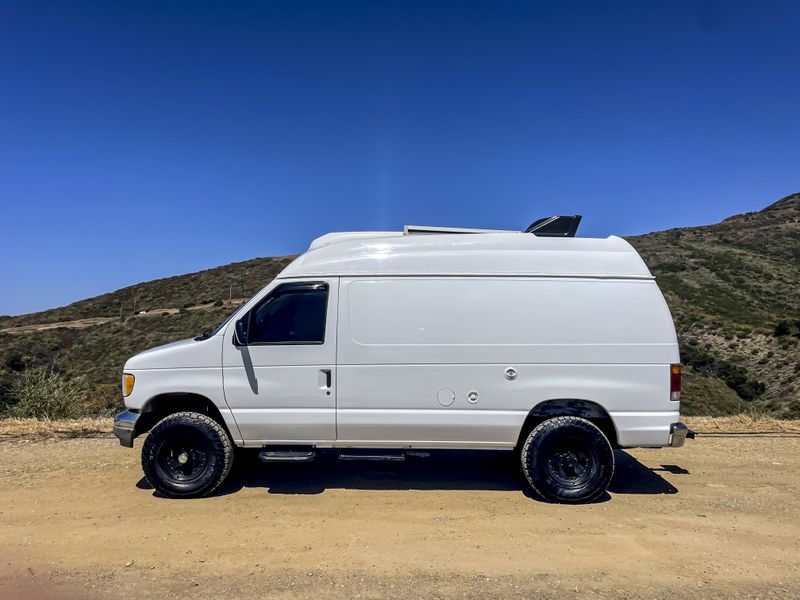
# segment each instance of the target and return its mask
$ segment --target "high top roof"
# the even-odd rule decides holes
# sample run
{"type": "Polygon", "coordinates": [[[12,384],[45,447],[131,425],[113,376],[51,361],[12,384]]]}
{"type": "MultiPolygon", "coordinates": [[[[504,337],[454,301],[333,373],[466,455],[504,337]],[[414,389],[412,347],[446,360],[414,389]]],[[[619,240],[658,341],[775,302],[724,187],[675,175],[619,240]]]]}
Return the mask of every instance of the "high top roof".
{"type": "Polygon", "coordinates": [[[382,275],[402,276],[425,275],[473,275],[589,277],[615,277],[652,279],[652,275],[634,248],[623,239],[613,236],[604,239],[588,238],[547,238],[519,232],[479,233],[449,233],[418,235],[405,235],[399,232],[357,232],[329,234],[314,241],[309,250],[287,266],[277,278],[382,275]]]}

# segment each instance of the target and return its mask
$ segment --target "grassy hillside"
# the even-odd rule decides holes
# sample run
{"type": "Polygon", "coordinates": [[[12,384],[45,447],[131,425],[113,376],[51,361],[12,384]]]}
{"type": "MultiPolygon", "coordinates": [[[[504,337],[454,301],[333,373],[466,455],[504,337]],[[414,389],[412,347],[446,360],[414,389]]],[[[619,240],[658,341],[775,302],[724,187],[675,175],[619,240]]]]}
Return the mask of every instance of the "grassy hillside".
{"type": "MultiPolygon", "coordinates": [[[[794,194],[758,212],[735,216],[715,225],[670,230],[629,238],[650,266],[667,298],[678,328],[686,370],[684,410],[690,414],[722,415],[750,411],[800,417],[800,194],[794,194]]],[[[239,303],[269,282],[293,257],[257,258],[192,274],[150,281],[47,311],[14,317],[0,317],[0,412],[11,399],[8,388],[25,371],[38,367],[53,368],[69,381],[81,381],[88,388],[83,413],[111,413],[121,405],[118,388],[123,363],[127,357],[152,346],[195,335],[224,319],[239,303]]]]}
{"type": "Polygon", "coordinates": [[[689,409],[708,413],[728,411],[743,399],[742,406],[789,416],[800,416],[800,194],[793,194],[760,211],[735,216],[711,226],[676,229],[630,238],[650,267],[666,297],[676,322],[682,347],[682,361],[690,366],[687,395],[689,409]],[[733,397],[724,388],[736,392],[733,397]]]}
{"type": "Polygon", "coordinates": [[[248,298],[259,290],[289,263],[295,256],[284,256],[252,259],[190,274],[149,281],[98,296],[73,303],[67,306],[14,317],[0,316],[0,329],[25,325],[51,323],[97,317],[119,317],[121,312],[125,316],[133,315],[134,307],[136,312],[168,308],[186,308],[232,298],[248,298]]]}
{"type": "Polygon", "coordinates": [[[225,319],[243,300],[263,287],[295,257],[289,256],[253,259],[200,272],[147,282],[51,310],[14,317],[0,317],[0,413],[12,400],[9,387],[25,370],[39,367],[52,368],[68,379],[80,378],[88,384],[89,392],[83,413],[92,414],[108,414],[121,406],[119,387],[122,366],[127,358],[143,350],[179,339],[195,336],[225,319]],[[80,319],[100,320],[97,324],[84,325],[80,319]]]}

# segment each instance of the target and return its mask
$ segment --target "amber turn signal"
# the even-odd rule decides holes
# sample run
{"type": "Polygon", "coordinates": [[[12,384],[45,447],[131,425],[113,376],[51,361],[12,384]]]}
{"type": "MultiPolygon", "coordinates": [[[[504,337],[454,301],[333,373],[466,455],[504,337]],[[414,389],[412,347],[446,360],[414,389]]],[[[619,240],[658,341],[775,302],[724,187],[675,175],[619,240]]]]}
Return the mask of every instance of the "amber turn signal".
{"type": "Polygon", "coordinates": [[[133,374],[125,373],[123,376],[123,393],[125,397],[129,396],[132,392],[134,387],[135,380],[135,376],[133,374]]]}

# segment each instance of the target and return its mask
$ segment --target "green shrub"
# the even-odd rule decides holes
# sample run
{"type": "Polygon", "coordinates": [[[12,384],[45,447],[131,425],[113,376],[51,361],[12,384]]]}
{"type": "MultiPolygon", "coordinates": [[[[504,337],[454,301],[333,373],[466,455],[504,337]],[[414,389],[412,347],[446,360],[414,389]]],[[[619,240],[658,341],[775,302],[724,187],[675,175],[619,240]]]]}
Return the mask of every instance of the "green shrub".
{"type": "Polygon", "coordinates": [[[20,377],[11,384],[9,389],[10,405],[6,412],[11,416],[25,418],[54,419],[79,417],[82,413],[81,406],[88,392],[87,386],[83,381],[74,379],[68,380],[58,373],[49,368],[38,367],[24,371],[20,377]]]}
{"type": "Polygon", "coordinates": [[[791,325],[787,320],[782,320],[776,324],[775,328],[773,333],[775,337],[785,336],[791,334],[791,325]]]}
{"type": "Polygon", "coordinates": [[[711,375],[702,375],[694,371],[690,366],[684,370],[683,376],[681,406],[681,413],[688,415],[700,415],[717,416],[741,413],[749,409],[752,405],[743,401],[736,393],[721,380],[711,375]]]}
{"type": "Polygon", "coordinates": [[[686,263],[670,263],[666,262],[661,264],[653,266],[656,273],[676,273],[686,271],[687,267],[686,263]]]}
{"type": "Polygon", "coordinates": [[[766,384],[750,377],[747,370],[731,361],[720,359],[692,344],[686,344],[681,347],[681,356],[683,363],[692,366],[699,374],[716,376],[723,381],[744,400],[750,401],[755,399],[766,391],[766,384]]]}
{"type": "Polygon", "coordinates": [[[4,373],[0,372],[0,415],[5,414],[12,403],[10,392],[10,388],[12,380],[10,376],[4,373]]]}
{"type": "Polygon", "coordinates": [[[20,352],[16,351],[11,353],[6,357],[5,364],[6,369],[10,371],[16,372],[20,372],[24,370],[26,365],[24,358],[20,352]]]}
{"type": "Polygon", "coordinates": [[[794,399],[786,403],[783,408],[781,416],[788,419],[800,419],[800,400],[794,399]]]}

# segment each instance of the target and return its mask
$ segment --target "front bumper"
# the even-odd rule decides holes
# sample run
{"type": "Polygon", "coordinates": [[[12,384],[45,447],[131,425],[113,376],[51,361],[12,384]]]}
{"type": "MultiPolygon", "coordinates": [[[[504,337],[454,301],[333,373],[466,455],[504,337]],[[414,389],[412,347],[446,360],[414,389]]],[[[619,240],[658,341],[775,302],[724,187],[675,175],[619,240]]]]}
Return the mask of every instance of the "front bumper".
{"type": "Polygon", "coordinates": [[[118,414],[115,418],[113,428],[113,432],[118,438],[121,445],[129,448],[133,447],[133,441],[137,434],[136,427],[136,423],[141,414],[126,410],[118,414]]]}
{"type": "Polygon", "coordinates": [[[670,447],[679,447],[683,446],[686,439],[694,439],[695,433],[684,424],[681,421],[676,423],[672,423],[670,427],[670,447]]]}

